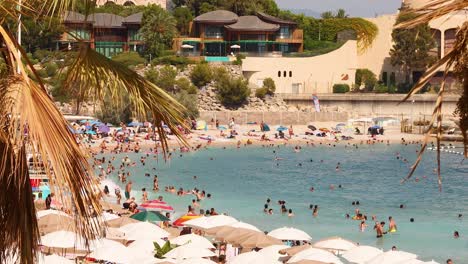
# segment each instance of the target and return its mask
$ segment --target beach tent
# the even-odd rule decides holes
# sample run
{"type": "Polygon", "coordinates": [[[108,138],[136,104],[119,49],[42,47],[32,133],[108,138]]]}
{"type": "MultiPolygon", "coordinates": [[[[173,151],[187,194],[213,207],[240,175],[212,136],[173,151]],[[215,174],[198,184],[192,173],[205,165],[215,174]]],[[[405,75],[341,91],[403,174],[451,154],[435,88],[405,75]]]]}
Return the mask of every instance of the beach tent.
{"type": "Polygon", "coordinates": [[[170,258],[174,259],[179,260],[194,258],[199,258],[210,257],[215,256],[215,252],[214,254],[211,250],[205,248],[199,247],[194,244],[191,243],[184,245],[173,249],[164,255],[165,258],[170,258]]]}
{"type": "Polygon", "coordinates": [[[281,240],[294,240],[307,241],[311,241],[312,239],[307,233],[301,230],[295,228],[287,227],[282,227],[284,228],[279,228],[272,231],[268,233],[268,235],[281,240]]]}
{"type": "Polygon", "coordinates": [[[267,132],[270,131],[270,128],[268,124],[264,123],[263,126],[263,131],[267,132]]]}
{"type": "Polygon", "coordinates": [[[284,131],[288,130],[288,128],[283,126],[280,126],[275,130],[280,131],[284,131]]]}
{"type": "Polygon", "coordinates": [[[343,264],[338,257],[331,253],[325,250],[321,249],[314,248],[310,248],[305,250],[298,253],[289,259],[287,263],[294,263],[303,260],[312,260],[326,262],[326,263],[343,264]]]}
{"type": "Polygon", "coordinates": [[[206,121],[202,120],[198,120],[196,123],[196,130],[207,130],[207,125],[206,121]]]}
{"type": "Polygon", "coordinates": [[[374,247],[368,246],[358,246],[349,250],[340,256],[342,257],[348,261],[354,263],[363,263],[383,253],[380,249],[374,247]]]}
{"type": "Polygon", "coordinates": [[[380,254],[373,258],[365,262],[365,264],[391,264],[398,263],[411,260],[417,258],[417,255],[403,251],[390,251],[392,250],[385,252],[380,254]]]}
{"type": "Polygon", "coordinates": [[[170,243],[176,245],[183,245],[191,243],[195,244],[198,247],[210,249],[216,249],[213,245],[209,240],[204,237],[194,234],[188,234],[180,236],[170,239],[170,243]]]}
{"type": "Polygon", "coordinates": [[[349,250],[356,247],[358,245],[357,244],[351,241],[344,239],[340,237],[330,237],[332,238],[327,238],[319,241],[313,244],[313,247],[329,250],[340,251],[340,252],[349,250]]]}

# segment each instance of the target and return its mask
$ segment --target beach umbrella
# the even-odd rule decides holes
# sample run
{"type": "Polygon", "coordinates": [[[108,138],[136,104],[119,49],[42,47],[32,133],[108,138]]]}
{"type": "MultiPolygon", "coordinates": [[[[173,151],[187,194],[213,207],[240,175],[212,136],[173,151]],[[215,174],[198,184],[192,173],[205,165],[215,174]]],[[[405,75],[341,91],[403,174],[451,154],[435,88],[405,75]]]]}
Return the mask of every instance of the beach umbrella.
{"type": "Polygon", "coordinates": [[[128,224],[119,228],[119,230],[125,233],[127,237],[128,240],[149,239],[157,239],[164,238],[169,236],[169,233],[161,228],[155,225],[148,222],[137,222],[139,223],[128,224]]]}
{"type": "Polygon", "coordinates": [[[36,215],[38,219],[51,214],[59,215],[68,217],[72,218],[69,215],[62,211],[50,209],[46,210],[37,211],[36,214],[36,215]]]}
{"type": "Polygon", "coordinates": [[[76,233],[68,231],[57,231],[41,236],[41,245],[48,247],[55,248],[75,248],[79,250],[86,250],[87,248],[84,243],[84,239],[77,235],[76,233]]]}
{"type": "Polygon", "coordinates": [[[106,224],[108,227],[119,228],[126,225],[131,224],[138,223],[141,221],[126,217],[121,217],[119,218],[107,221],[106,220],[106,224]]]}
{"type": "Polygon", "coordinates": [[[272,231],[268,233],[268,235],[281,240],[292,240],[307,241],[311,241],[312,239],[308,234],[301,230],[294,228],[286,227],[282,227],[284,228],[279,228],[272,231]]]}
{"type": "Polygon", "coordinates": [[[66,258],[54,254],[50,255],[46,255],[40,254],[37,260],[38,260],[37,264],[74,264],[75,262],[66,258]]]}
{"type": "Polygon", "coordinates": [[[179,218],[172,223],[173,226],[177,226],[180,227],[185,225],[183,224],[187,221],[198,218],[202,217],[202,216],[194,214],[189,213],[189,214],[184,215],[179,218]]]}
{"type": "Polygon", "coordinates": [[[320,261],[312,260],[300,260],[300,261],[292,263],[293,264],[331,264],[329,263],[320,261]]]}
{"type": "Polygon", "coordinates": [[[99,131],[103,133],[108,133],[110,132],[110,128],[106,125],[104,124],[102,124],[98,126],[99,131]]]}
{"type": "Polygon", "coordinates": [[[348,250],[348,251],[341,255],[341,257],[342,257],[348,261],[354,263],[363,263],[383,253],[380,249],[374,247],[368,246],[358,246],[348,250]]]}
{"type": "Polygon", "coordinates": [[[228,226],[230,226],[236,228],[241,228],[248,229],[260,232],[262,231],[260,230],[256,227],[250,224],[243,222],[236,222],[238,223],[234,223],[228,226]]]}
{"type": "Polygon", "coordinates": [[[282,245],[282,244],[281,240],[275,238],[265,234],[261,232],[255,232],[250,235],[242,238],[235,244],[239,245],[244,248],[264,248],[273,245],[282,245]]]}
{"type": "Polygon", "coordinates": [[[140,122],[132,122],[128,123],[129,128],[130,127],[134,127],[143,126],[144,124],[140,122]]]}
{"type": "Polygon", "coordinates": [[[238,228],[229,227],[225,227],[225,228],[215,233],[215,238],[219,240],[223,240],[232,243],[238,243],[238,242],[246,237],[250,236],[254,234],[258,234],[258,233],[262,234],[264,233],[248,229],[238,228]]]}
{"type": "Polygon", "coordinates": [[[121,231],[117,228],[110,227],[105,230],[105,238],[108,239],[118,241],[126,240],[126,236],[124,232],[121,231]]]}
{"type": "Polygon", "coordinates": [[[279,250],[280,251],[284,249],[290,248],[289,246],[285,245],[272,245],[262,249],[259,251],[258,252],[267,257],[267,258],[272,260],[275,261],[279,260],[285,257],[287,257],[288,256],[284,254],[280,254],[279,250]]]}
{"type": "Polygon", "coordinates": [[[210,249],[216,249],[213,245],[209,240],[204,237],[198,235],[192,234],[187,234],[180,236],[176,237],[169,240],[171,244],[178,245],[183,245],[187,244],[192,243],[198,246],[199,247],[210,249]]]}
{"type": "Polygon", "coordinates": [[[325,250],[321,249],[314,248],[310,248],[305,250],[298,253],[289,259],[287,263],[292,263],[297,262],[303,260],[312,260],[326,262],[326,263],[343,264],[338,257],[331,253],[325,250]]]}
{"type": "Polygon", "coordinates": [[[224,126],[218,126],[218,130],[224,131],[228,129],[224,126]]]}
{"type": "Polygon", "coordinates": [[[178,264],[217,264],[217,262],[215,262],[209,259],[201,258],[193,258],[189,259],[186,259],[182,261],[177,263],[178,264]]]}
{"type": "Polygon", "coordinates": [[[281,255],[282,254],[286,254],[290,256],[296,255],[298,253],[307,249],[312,248],[312,246],[307,244],[304,245],[291,247],[291,248],[284,249],[280,250],[281,255]]]}
{"type": "Polygon", "coordinates": [[[233,258],[231,258],[233,259],[227,263],[232,264],[279,264],[283,262],[268,259],[268,257],[260,253],[255,251],[251,251],[246,253],[240,254],[233,258]]]}
{"type": "Polygon", "coordinates": [[[165,258],[170,258],[180,260],[184,259],[197,258],[211,257],[216,255],[210,250],[205,248],[203,248],[199,247],[194,244],[190,243],[189,244],[181,246],[178,247],[173,249],[164,255],[165,258]]]}
{"type": "Polygon", "coordinates": [[[166,203],[167,202],[157,200],[153,200],[141,204],[140,207],[146,209],[146,210],[161,211],[174,211],[174,208],[166,203]]]}
{"type": "Polygon", "coordinates": [[[423,263],[430,264],[441,264],[437,262],[436,262],[433,260],[426,262],[423,263]]]}
{"type": "Polygon", "coordinates": [[[41,233],[46,234],[51,233],[57,231],[74,231],[74,222],[71,217],[58,214],[49,214],[38,219],[38,226],[41,233]]]}
{"type": "Polygon", "coordinates": [[[87,134],[92,135],[96,135],[96,132],[91,130],[88,130],[84,133],[87,134]]]}
{"type": "Polygon", "coordinates": [[[356,247],[358,245],[357,244],[351,241],[344,239],[340,237],[331,237],[319,241],[313,244],[313,247],[329,250],[342,251],[346,251],[356,247]]]}
{"type": "Polygon", "coordinates": [[[130,218],[141,221],[150,222],[154,222],[169,221],[170,219],[158,212],[154,211],[144,211],[130,216],[130,218]]]}
{"type": "Polygon", "coordinates": [[[120,217],[118,215],[106,212],[103,212],[102,216],[101,214],[101,218],[105,221],[108,221],[116,219],[119,219],[120,217]]]}
{"type": "Polygon", "coordinates": [[[133,252],[122,244],[117,245],[117,244],[110,246],[105,246],[97,248],[92,252],[88,255],[88,257],[93,258],[97,260],[101,260],[106,261],[118,263],[130,263],[134,257],[133,256],[133,252]]]}
{"type": "Polygon", "coordinates": [[[188,44],[184,44],[180,47],[183,48],[188,49],[192,49],[195,47],[193,46],[188,44]]]}
{"type": "Polygon", "coordinates": [[[204,230],[215,227],[233,224],[237,222],[239,222],[234,218],[229,216],[223,215],[216,215],[214,216],[206,217],[202,217],[195,219],[187,221],[183,224],[186,226],[204,230]]]}
{"type": "Polygon", "coordinates": [[[279,126],[277,129],[277,131],[284,131],[288,130],[288,128],[283,126],[279,126]]]}
{"type": "Polygon", "coordinates": [[[236,45],[231,45],[230,48],[233,49],[240,49],[241,48],[240,45],[234,44],[236,45]]]}
{"type": "Polygon", "coordinates": [[[396,263],[398,264],[421,264],[428,263],[417,259],[412,259],[410,260],[405,261],[401,262],[396,263]]]}
{"type": "Polygon", "coordinates": [[[156,243],[162,247],[166,242],[165,240],[159,239],[154,240],[150,239],[139,239],[129,244],[127,247],[129,249],[137,255],[144,255],[153,254],[153,253],[155,249],[154,243],[156,243]]]}
{"type": "Polygon", "coordinates": [[[365,262],[365,264],[393,264],[401,262],[410,260],[418,258],[417,257],[417,255],[403,251],[393,251],[389,250],[391,251],[384,252],[365,262]]]}

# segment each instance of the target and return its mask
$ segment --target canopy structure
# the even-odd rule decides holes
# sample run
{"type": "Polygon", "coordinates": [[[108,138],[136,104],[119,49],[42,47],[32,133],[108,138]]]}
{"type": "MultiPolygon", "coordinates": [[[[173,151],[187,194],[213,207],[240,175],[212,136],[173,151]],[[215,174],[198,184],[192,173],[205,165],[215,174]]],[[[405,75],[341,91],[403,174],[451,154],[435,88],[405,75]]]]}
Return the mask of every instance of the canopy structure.
{"type": "Polygon", "coordinates": [[[281,240],[292,240],[307,241],[311,241],[312,237],[310,236],[305,232],[301,230],[295,228],[287,227],[282,227],[284,228],[279,228],[272,231],[267,234],[271,236],[281,240]]]}

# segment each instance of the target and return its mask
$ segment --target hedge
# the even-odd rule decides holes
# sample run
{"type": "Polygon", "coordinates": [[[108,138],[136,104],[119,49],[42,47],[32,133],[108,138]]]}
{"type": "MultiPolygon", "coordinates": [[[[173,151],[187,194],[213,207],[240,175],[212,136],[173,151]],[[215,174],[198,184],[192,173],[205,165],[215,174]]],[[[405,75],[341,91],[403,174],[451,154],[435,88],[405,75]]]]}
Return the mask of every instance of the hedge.
{"type": "Polygon", "coordinates": [[[333,93],[346,93],[350,91],[350,86],[347,84],[335,84],[333,87],[333,93]]]}

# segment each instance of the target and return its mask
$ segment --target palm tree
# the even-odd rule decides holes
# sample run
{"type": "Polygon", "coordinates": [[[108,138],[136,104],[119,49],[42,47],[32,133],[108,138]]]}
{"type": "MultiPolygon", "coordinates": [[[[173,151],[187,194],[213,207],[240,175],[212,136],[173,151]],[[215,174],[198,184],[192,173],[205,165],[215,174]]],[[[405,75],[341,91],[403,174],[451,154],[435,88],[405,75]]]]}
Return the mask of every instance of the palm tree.
{"type": "MultiPolygon", "coordinates": [[[[3,229],[0,233],[0,263],[4,263],[7,258],[16,256],[19,263],[33,264],[40,239],[27,166],[27,154],[31,153],[34,158],[42,160],[52,189],[59,196],[69,195],[64,200],[64,207],[69,208],[74,212],[76,229],[86,240],[94,238],[100,231],[100,221],[91,221],[91,215],[102,212],[98,199],[100,194],[91,168],[88,163],[86,154],[69,131],[65,120],[48,95],[44,85],[12,31],[7,25],[12,21],[16,21],[19,15],[38,20],[58,19],[67,10],[74,10],[80,2],[89,12],[95,3],[91,0],[1,0],[0,5],[0,53],[6,66],[0,77],[0,152],[2,156],[0,166],[0,225],[3,229]]],[[[107,95],[115,102],[120,102],[125,96],[130,99],[134,114],[138,118],[152,120],[160,136],[163,149],[168,148],[163,123],[168,126],[181,141],[185,142],[176,125],[183,123],[182,116],[183,107],[160,89],[124,66],[112,61],[81,43],[75,60],[68,70],[65,84],[77,91],[79,95],[100,101],[107,95]]]]}
{"type": "MultiPolygon", "coordinates": [[[[445,91],[446,78],[447,78],[449,71],[453,71],[454,75],[458,78],[462,85],[462,94],[457,104],[457,108],[455,113],[458,117],[458,124],[463,135],[464,157],[468,159],[468,61],[468,21],[465,21],[457,30],[455,43],[453,49],[426,71],[422,78],[418,82],[410,91],[404,99],[405,102],[411,96],[421,90],[440,69],[444,69],[444,76],[426,136],[420,152],[417,159],[410,172],[403,182],[410,179],[420,162],[429,141],[431,133],[435,130],[437,133],[437,169],[439,189],[441,190],[442,182],[440,171],[440,144],[442,132],[442,102],[445,91]]],[[[468,1],[464,0],[454,0],[450,1],[444,0],[432,0],[425,6],[418,9],[406,11],[411,12],[416,14],[415,18],[397,25],[396,28],[412,28],[443,16],[468,8],[468,1]]]]}

